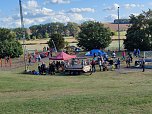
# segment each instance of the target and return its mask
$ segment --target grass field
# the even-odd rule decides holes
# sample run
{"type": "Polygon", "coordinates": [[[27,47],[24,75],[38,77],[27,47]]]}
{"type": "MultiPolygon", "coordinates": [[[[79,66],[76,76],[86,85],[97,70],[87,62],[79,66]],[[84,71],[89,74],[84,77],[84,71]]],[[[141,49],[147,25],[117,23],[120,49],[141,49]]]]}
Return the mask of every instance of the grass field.
{"type": "Polygon", "coordinates": [[[0,114],[61,114],[152,114],[152,77],[151,72],[146,72],[142,73],[141,71],[137,72],[120,73],[115,71],[101,72],[97,72],[91,76],[87,74],[78,76],[66,76],[58,74],[55,76],[38,76],[23,74],[19,72],[23,70],[23,68],[19,68],[13,71],[0,71],[0,114]]]}

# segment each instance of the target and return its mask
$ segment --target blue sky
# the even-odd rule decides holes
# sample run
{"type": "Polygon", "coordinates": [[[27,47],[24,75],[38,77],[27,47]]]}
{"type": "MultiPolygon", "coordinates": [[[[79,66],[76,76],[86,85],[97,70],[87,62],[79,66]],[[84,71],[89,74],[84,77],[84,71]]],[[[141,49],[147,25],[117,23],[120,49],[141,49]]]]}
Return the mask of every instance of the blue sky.
{"type": "MultiPolygon", "coordinates": [[[[119,6],[120,8],[120,18],[129,18],[129,15],[132,14],[136,15],[141,14],[142,10],[146,11],[150,8],[152,7],[152,1],[150,0],[22,0],[23,11],[24,17],[24,22],[26,27],[37,24],[43,24],[53,22],[60,22],[65,23],[70,21],[71,22],[81,23],[88,20],[98,21],[105,22],[113,22],[113,20],[117,18],[117,10],[119,6]]],[[[19,0],[1,0],[0,9],[0,27],[5,27],[9,28],[20,27],[19,3],[19,0]]]]}

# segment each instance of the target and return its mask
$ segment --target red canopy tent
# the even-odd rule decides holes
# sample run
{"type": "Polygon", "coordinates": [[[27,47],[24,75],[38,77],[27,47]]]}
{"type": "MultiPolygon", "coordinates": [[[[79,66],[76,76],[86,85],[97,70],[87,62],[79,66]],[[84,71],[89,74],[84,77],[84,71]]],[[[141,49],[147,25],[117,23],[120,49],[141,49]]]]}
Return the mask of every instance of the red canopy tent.
{"type": "Polygon", "coordinates": [[[74,58],[76,58],[76,55],[69,55],[63,52],[60,52],[56,57],[52,58],[49,59],[54,60],[68,60],[74,58]]]}

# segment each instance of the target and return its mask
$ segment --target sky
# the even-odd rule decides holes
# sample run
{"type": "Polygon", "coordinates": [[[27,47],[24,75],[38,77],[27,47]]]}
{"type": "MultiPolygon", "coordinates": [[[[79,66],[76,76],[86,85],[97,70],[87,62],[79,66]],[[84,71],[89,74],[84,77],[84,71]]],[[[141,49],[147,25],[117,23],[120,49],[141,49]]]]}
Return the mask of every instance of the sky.
{"type": "MultiPolygon", "coordinates": [[[[54,22],[59,22],[63,23],[72,22],[81,23],[85,21],[99,21],[104,23],[105,22],[113,22],[115,18],[116,20],[118,17],[118,7],[121,7],[119,8],[120,14],[120,18],[129,18],[130,14],[138,15],[144,11],[148,11],[152,6],[152,1],[150,0],[21,0],[22,2],[23,11],[24,23],[25,27],[28,27],[33,25],[44,24],[54,22]]],[[[19,0],[1,0],[0,7],[0,27],[9,28],[13,28],[20,27],[21,25],[20,19],[19,0]]]]}

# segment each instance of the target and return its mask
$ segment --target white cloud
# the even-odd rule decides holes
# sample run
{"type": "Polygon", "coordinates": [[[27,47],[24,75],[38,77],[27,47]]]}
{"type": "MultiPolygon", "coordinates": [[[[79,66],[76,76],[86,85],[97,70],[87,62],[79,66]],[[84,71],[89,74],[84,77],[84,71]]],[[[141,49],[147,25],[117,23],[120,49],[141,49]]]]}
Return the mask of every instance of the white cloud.
{"type": "Polygon", "coordinates": [[[89,12],[94,12],[96,10],[92,8],[73,8],[69,10],[69,12],[76,13],[89,12]]]}
{"type": "Polygon", "coordinates": [[[69,4],[70,2],[70,0],[46,0],[45,4],[49,3],[58,4],[69,4]]]}
{"type": "Polygon", "coordinates": [[[118,9],[119,5],[115,3],[116,4],[113,4],[112,6],[102,9],[105,11],[116,11],[118,9]]]}
{"type": "Polygon", "coordinates": [[[33,9],[38,7],[38,5],[37,1],[33,0],[29,0],[29,2],[28,0],[26,4],[23,4],[23,8],[26,9],[33,9]]]}
{"type": "Polygon", "coordinates": [[[141,8],[145,6],[142,4],[124,4],[124,7],[127,9],[135,8],[136,7],[141,8]]]}
{"type": "Polygon", "coordinates": [[[107,16],[103,19],[108,22],[112,22],[113,20],[118,18],[118,15],[112,14],[111,14],[107,16]]]}
{"type": "Polygon", "coordinates": [[[136,7],[136,5],[134,4],[126,4],[123,6],[127,9],[130,9],[136,7]]]}
{"type": "MultiPolygon", "coordinates": [[[[39,24],[43,24],[53,22],[62,22],[60,23],[73,22],[80,23],[87,20],[94,20],[93,18],[89,18],[83,17],[83,15],[79,13],[73,13],[59,12],[55,12],[51,10],[50,9],[50,13],[46,12],[43,12],[46,10],[43,10],[37,9],[37,12],[33,13],[34,12],[24,12],[24,24],[26,27],[29,26],[39,24]]],[[[20,21],[20,15],[18,14],[16,15],[10,16],[6,18],[2,18],[0,19],[0,23],[1,27],[5,27],[10,28],[19,27],[21,26],[20,21]]]]}
{"type": "Polygon", "coordinates": [[[4,18],[0,18],[0,21],[1,27],[7,28],[14,27],[19,27],[21,25],[20,22],[21,24],[20,20],[15,20],[11,17],[6,17],[4,18]]]}
{"type": "Polygon", "coordinates": [[[136,6],[140,8],[145,6],[143,5],[145,4],[137,4],[136,6]]]}

